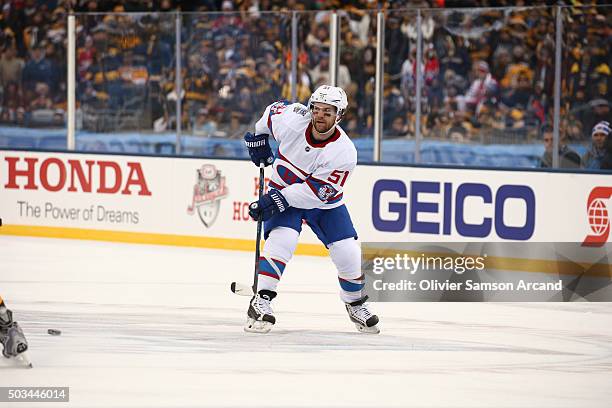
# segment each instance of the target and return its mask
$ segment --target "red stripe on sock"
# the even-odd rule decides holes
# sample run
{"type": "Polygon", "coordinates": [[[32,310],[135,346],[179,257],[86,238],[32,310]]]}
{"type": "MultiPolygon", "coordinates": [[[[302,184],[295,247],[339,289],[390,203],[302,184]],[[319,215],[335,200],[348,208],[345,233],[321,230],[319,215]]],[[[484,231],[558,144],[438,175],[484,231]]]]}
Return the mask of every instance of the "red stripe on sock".
{"type": "Polygon", "coordinates": [[[260,276],[261,275],[264,275],[275,279],[278,280],[279,280],[279,277],[275,275],[273,275],[265,271],[259,271],[260,276]]]}

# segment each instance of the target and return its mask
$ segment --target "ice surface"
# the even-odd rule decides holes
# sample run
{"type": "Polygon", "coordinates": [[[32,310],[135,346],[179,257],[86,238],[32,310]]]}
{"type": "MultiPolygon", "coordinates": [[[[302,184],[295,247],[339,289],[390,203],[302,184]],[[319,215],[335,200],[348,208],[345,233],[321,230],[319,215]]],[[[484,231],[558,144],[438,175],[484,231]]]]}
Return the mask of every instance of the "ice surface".
{"type": "MultiPolygon", "coordinates": [[[[24,329],[29,343],[33,370],[16,368],[0,358],[0,386],[70,386],[70,407],[486,407],[610,407],[612,399],[612,303],[511,303],[381,303],[372,305],[381,318],[381,335],[359,334],[351,324],[337,295],[337,278],[331,260],[315,257],[296,257],[287,268],[274,304],[278,323],[269,335],[246,334],[242,330],[249,298],[232,294],[228,289],[232,279],[247,283],[252,280],[253,254],[245,252],[1,236],[0,241],[0,292],[24,329]],[[47,335],[49,327],[63,331],[61,336],[47,335]]],[[[4,406],[27,407],[28,403],[0,404],[4,406]]]]}

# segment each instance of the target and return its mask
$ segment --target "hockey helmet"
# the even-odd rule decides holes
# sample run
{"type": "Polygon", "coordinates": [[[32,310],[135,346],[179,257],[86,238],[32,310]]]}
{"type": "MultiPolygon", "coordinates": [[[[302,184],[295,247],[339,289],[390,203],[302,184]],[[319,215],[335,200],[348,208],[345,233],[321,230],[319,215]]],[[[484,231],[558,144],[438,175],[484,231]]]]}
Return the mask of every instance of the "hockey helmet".
{"type": "Polygon", "coordinates": [[[336,123],[340,122],[341,118],[345,113],[348,106],[348,102],[346,94],[343,88],[326,85],[322,85],[315,90],[308,101],[308,107],[311,111],[315,103],[324,103],[336,107],[336,123]]]}

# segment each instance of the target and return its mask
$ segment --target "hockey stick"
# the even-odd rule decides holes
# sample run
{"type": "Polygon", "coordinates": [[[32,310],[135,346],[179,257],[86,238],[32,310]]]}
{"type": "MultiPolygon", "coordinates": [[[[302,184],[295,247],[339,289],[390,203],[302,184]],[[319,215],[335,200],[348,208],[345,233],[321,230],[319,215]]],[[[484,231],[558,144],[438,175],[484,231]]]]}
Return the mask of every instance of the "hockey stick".
{"type": "MultiPolygon", "coordinates": [[[[261,234],[263,221],[262,220],[262,214],[260,214],[257,223],[257,231],[255,253],[255,261],[253,283],[252,287],[236,282],[232,282],[230,288],[233,293],[244,296],[252,296],[257,292],[258,276],[259,268],[260,246],[261,234]]],[[[262,198],[264,185],[264,163],[260,161],[259,170],[259,186],[258,199],[262,198]]]]}
{"type": "Polygon", "coordinates": [[[248,296],[252,297],[254,295],[253,288],[253,287],[248,285],[242,284],[238,282],[232,282],[231,284],[231,288],[232,292],[238,295],[244,296],[248,296]]]}

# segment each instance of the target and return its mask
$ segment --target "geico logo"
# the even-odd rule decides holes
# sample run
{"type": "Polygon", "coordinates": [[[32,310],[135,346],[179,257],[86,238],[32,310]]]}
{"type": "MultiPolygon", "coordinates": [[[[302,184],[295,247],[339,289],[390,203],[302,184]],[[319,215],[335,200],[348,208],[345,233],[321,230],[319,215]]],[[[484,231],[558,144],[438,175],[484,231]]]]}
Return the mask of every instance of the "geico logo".
{"type": "Polygon", "coordinates": [[[3,187],[7,189],[14,189],[37,190],[41,188],[48,191],[55,192],[62,190],[67,186],[67,192],[80,192],[131,195],[133,188],[138,195],[151,196],[151,192],[148,188],[141,164],[136,162],[128,162],[123,165],[113,161],[75,160],[64,160],[57,158],[47,158],[40,163],[38,158],[5,157],[6,171],[1,172],[7,175],[8,181],[3,187]]]}
{"type": "Polygon", "coordinates": [[[372,198],[372,221],[375,228],[380,231],[393,232],[403,232],[409,223],[409,232],[414,233],[451,235],[454,231],[461,236],[482,238],[488,237],[493,229],[499,238],[513,240],[527,240],[532,236],[535,228],[535,194],[529,186],[521,185],[501,185],[494,193],[488,185],[479,183],[463,183],[455,186],[451,183],[416,181],[410,182],[410,196],[407,186],[402,180],[384,179],[374,183],[372,198]],[[505,214],[505,205],[508,200],[518,200],[523,202],[521,214],[522,225],[507,225],[507,219],[517,220],[517,214],[505,214]],[[441,218],[441,222],[431,221],[422,221],[422,217],[441,218]],[[482,212],[492,211],[493,217],[484,216],[482,212]],[[438,196],[435,200],[431,198],[432,194],[438,196]],[[424,198],[425,193],[429,196],[424,198]]]}

